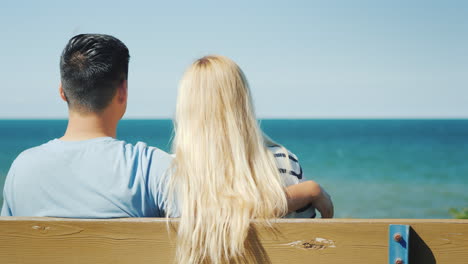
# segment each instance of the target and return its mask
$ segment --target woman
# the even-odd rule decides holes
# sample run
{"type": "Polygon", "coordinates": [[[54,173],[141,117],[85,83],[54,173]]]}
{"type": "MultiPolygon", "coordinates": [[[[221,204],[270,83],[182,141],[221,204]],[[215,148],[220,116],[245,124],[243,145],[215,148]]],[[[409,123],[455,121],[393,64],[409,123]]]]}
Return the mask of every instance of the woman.
{"type": "MultiPolygon", "coordinates": [[[[199,263],[203,262],[220,263],[240,257],[245,253],[244,245],[251,220],[256,219],[268,224],[269,219],[285,216],[288,211],[288,201],[284,182],[295,183],[291,172],[302,173],[298,163],[289,163],[290,159],[298,161],[282,147],[264,136],[257,123],[246,78],[239,67],[230,59],[220,56],[207,56],[196,61],[186,72],[181,80],[178,95],[175,125],[176,131],[173,146],[175,155],[173,173],[169,180],[167,196],[167,214],[172,216],[181,214],[178,230],[177,263],[199,263]]],[[[312,195],[326,201],[326,195],[316,183],[310,181],[305,184],[293,185],[287,191],[289,195],[290,210],[313,201],[312,195]]]]}

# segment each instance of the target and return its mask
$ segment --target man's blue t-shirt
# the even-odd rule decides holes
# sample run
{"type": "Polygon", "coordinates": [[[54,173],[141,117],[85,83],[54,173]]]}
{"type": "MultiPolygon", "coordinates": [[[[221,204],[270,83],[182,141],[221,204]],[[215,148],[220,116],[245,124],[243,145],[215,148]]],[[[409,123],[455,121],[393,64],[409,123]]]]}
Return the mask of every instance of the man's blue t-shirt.
{"type": "Polygon", "coordinates": [[[163,151],[140,142],[134,145],[108,137],[80,141],[63,141],[56,139],[37,147],[29,149],[20,154],[13,163],[7,176],[4,189],[4,200],[1,216],[38,216],[88,218],[144,217],[153,217],[164,216],[164,206],[162,198],[162,190],[166,185],[168,171],[173,158],[163,151]]]}

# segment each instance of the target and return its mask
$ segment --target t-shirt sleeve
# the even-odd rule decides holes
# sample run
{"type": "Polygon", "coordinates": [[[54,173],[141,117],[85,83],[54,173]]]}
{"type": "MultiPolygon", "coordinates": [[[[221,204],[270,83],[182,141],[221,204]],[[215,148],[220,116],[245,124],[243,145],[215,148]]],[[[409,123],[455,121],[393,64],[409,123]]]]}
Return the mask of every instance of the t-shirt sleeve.
{"type": "MultiPolygon", "coordinates": [[[[149,170],[148,181],[148,190],[151,197],[153,201],[159,212],[160,217],[166,216],[167,198],[167,189],[171,175],[173,157],[167,153],[163,151],[158,149],[154,149],[152,153],[151,164],[151,169],[149,170]]],[[[176,217],[179,215],[171,215],[171,217],[176,217]]]]}
{"type": "MultiPolygon", "coordinates": [[[[274,146],[269,148],[274,154],[275,159],[281,176],[286,187],[292,185],[300,183],[304,181],[303,172],[302,168],[300,164],[297,156],[284,148],[279,146],[274,146]]],[[[308,206],[300,209],[298,211],[287,214],[284,218],[314,218],[316,214],[315,215],[315,210],[312,206],[308,206]]]]}
{"type": "Polygon", "coordinates": [[[292,185],[297,184],[303,181],[303,173],[302,168],[296,155],[290,152],[283,147],[279,146],[271,146],[270,150],[273,154],[275,158],[276,163],[285,187],[292,185]]]}
{"type": "Polygon", "coordinates": [[[9,206],[6,199],[4,198],[0,216],[12,216],[11,208],[9,206]]]}
{"type": "Polygon", "coordinates": [[[9,202],[10,198],[11,198],[9,194],[11,193],[11,185],[10,183],[14,175],[14,164],[12,164],[5,181],[3,193],[3,205],[1,211],[0,216],[13,216],[11,206],[9,202]]]}

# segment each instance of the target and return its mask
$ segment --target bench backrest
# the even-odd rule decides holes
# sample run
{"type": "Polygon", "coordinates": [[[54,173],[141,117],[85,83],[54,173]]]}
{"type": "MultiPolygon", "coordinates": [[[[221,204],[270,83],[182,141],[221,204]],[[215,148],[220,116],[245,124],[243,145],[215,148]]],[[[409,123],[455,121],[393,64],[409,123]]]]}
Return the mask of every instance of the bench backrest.
{"type": "MultiPolygon", "coordinates": [[[[248,248],[252,262],[261,263],[320,263],[335,264],[389,263],[389,224],[410,225],[409,263],[433,263],[468,264],[468,220],[362,219],[278,219],[274,225],[274,229],[268,229],[254,225],[249,235],[248,248]]],[[[175,248],[175,229],[177,225],[177,219],[170,220],[171,232],[165,219],[151,218],[140,218],[96,220],[45,218],[0,217],[0,263],[124,263],[173,263],[175,248]]]]}

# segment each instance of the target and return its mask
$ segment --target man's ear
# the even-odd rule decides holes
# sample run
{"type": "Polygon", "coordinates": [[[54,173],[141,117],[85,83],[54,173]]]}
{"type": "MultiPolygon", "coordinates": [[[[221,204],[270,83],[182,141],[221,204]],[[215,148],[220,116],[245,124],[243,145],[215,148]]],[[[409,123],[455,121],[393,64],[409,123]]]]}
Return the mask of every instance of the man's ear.
{"type": "Polygon", "coordinates": [[[121,103],[126,103],[128,95],[128,87],[127,80],[123,80],[121,84],[118,89],[118,102],[121,103]]]}
{"type": "Polygon", "coordinates": [[[59,86],[59,92],[60,96],[63,101],[67,102],[67,99],[64,92],[62,85],[62,83],[60,83],[59,86]]]}

